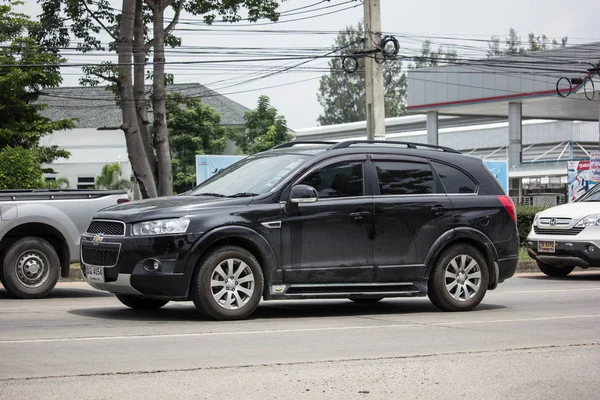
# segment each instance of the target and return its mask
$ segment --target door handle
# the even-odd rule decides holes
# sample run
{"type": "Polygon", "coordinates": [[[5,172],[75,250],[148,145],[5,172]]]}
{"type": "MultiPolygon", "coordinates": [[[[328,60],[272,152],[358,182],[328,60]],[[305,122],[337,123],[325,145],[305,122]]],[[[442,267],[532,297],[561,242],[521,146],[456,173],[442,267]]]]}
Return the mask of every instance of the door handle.
{"type": "Polygon", "coordinates": [[[441,205],[436,205],[431,208],[431,210],[434,215],[438,216],[442,214],[449,209],[441,205]]]}
{"type": "Polygon", "coordinates": [[[349,214],[350,218],[352,218],[356,220],[362,220],[362,219],[371,215],[371,212],[367,211],[356,211],[358,212],[353,212],[349,214]]]}

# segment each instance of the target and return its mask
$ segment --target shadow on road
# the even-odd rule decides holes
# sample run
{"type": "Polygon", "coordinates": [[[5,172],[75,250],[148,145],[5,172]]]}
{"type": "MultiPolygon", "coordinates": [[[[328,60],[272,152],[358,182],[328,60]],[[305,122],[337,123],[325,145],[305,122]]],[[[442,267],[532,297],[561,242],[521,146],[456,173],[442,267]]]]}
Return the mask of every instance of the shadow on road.
{"type": "Polygon", "coordinates": [[[588,272],[576,272],[565,277],[551,277],[541,273],[537,275],[525,276],[520,276],[521,279],[526,279],[544,281],[561,281],[568,282],[591,281],[600,281],[600,271],[588,272]]]}
{"type": "Polygon", "coordinates": [[[59,299],[80,298],[103,297],[107,297],[111,296],[111,294],[98,291],[75,289],[71,288],[56,288],[51,291],[44,299],[21,299],[14,297],[8,293],[5,289],[0,286],[0,300],[6,300],[37,301],[41,301],[45,299],[59,299]]]}
{"type": "MultiPolygon", "coordinates": [[[[256,320],[265,319],[346,317],[377,316],[420,313],[435,313],[442,312],[437,309],[426,299],[388,299],[375,304],[359,304],[344,300],[313,302],[290,301],[273,303],[263,301],[249,319],[256,320]]],[[[205,319],[196,310],[192,303],[180,303],[157,310],[132,310],[124,307],[74,309],[67,312],[75,315],[87,317],[114,320],[143,321],[160,324],[176,321],[197,321],[205,319]]],[[[487,311],[506,308],[504,306],[489,304],[481,304],[474,312],[487,311]]]]}

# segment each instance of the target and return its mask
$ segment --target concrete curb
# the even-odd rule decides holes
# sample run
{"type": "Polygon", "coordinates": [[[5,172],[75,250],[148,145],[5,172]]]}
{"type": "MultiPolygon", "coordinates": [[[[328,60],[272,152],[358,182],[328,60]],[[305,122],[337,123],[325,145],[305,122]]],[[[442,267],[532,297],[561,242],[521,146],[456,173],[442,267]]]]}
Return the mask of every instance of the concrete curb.
{"type": "MultiPolygon", "coordinates": [[[[535,261],[528,260],[530,261],[519,261],[516,273],[523,273],[540,272],[537,266],[535,261]]],[[[61,278],[59,282],[83,282],[84,280],[81,272],[80,267],[71,267],[70,278],[61,278]]],[[[600,268],[590,268],[590,270],[596,270],[600,268]]]]}

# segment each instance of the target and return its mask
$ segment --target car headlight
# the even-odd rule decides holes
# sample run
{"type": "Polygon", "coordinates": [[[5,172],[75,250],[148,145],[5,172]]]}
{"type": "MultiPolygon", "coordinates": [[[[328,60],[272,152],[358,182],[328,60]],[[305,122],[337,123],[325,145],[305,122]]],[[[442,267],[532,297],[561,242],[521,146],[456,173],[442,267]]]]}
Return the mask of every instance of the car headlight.
{"type": "Polygon", "coordinates": [[[533,224],[533,226],[537,226],[539,221],[540,216],[539,213],[536,213],[534,217],[533,224]]]}
{"type": "Polygon", "coordinates": [[[137,236],[152,235],[174,234],[183,233],[187,231],[191,219],[185,217],[173,219],[165,219],[141,222],[133,225],[133,234],[137,236]]]}
{"type": "Polygon", "coordinates": [[[576,227],[583,227],[596,226],[600,226],[600,214],[593,214],[595,215],[590,215],[583,218],[574,226],[576,227]]]}

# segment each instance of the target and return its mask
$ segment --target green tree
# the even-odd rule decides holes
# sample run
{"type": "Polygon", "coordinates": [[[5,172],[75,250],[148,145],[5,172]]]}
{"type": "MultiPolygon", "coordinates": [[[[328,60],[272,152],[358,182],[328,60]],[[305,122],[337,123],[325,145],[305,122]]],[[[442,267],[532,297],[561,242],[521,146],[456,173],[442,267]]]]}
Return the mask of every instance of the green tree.
{"type": "Polygon", "coordinates": [[[42,187],[48,189],[68,189],[70,185],[70,183],[68,179],[64,177],[60,177],[56,179],[48,179],[44,181],[42,187]]]}
{"type": "MultiPolygon", "coordinates": [[[[47,105],[37,103],[40,91],[45,88],[59,86],[62,80],[57,64],[63,60],[59,56],[44,49],[36,39],[41,28],[39,23],[30,20],[28,16],[15,12],[14,7],[22,4],[22,1],[8,0],[0,6],[0,63],[0,116],[0,151],[5,151],[5,157],[13,157],[16,153],[24,157],[18,169],[22,182],[15,181],[13,177],[4,177],[10,180],[10,189],[30,188],[34,182],[40,183],[41,175],[34,177],[24,173],[37,174],[40,164],[47,164],[60,157],[68,157],[70,153],[55,146],[40,146],[40,138],[55,131],[73,128],[74,124],[72,120],[53,121],[39,114],[47,105]],[[38,168],[33,168],[31,164],[34,160],[38,168]],[[23,152],[29,152],[28,156],[23,152]]],[[[3,168],[10,168],[5,164],[3,168]]]]}
{"type": "Polygon", "coordinates": [[[168,123],[170,132],[169,136],[173,160],[173,184],[175,193],[182,193],[193,187],[196,182],[196,171],[195,158],[197,154],[222,154],[226,145],[227,138],[233,136],[234,129],[221,125],[221,115],[211,107],[197,98],[184,98],[180,94],[170,93],[168,97],[167,106],[168,123]]]}
{"type": "Polygon", "coordinates": [[[123,174],[122,169],[119,163],[113,163],[104,165],[99,176],[97,176],[95,182],[96,188],[100,189],[111,190],[120,190],[131,189],[131,184],[130,180],[122,177],[123,174]]]}
{"type": "Polygon", "coordinates": [[[9,147],[7,146],[0,149],[0,190],[13,189],[34,189],[43,187],[42,176],[42,170],[38,158],[34,152],[28,149],[21,147],[9,147]]]}
{"type": "Polygon", "coordinates": [[[73,38],[78,39],[77,50],[84,52],[95,50],[104,50],[106,46],[98,35],[107,34],[111,38],[107,48],[117,52],[118,65],[110,61],[99,66],[85,67],[86,77],[81,80],[83,84],[97,85],[102,82],[110,82],[121,106],[123,123],[121,128],[125,134],[130,162],[144,198],[172,194],[172,164],[166,112],[166,85],[170,79],[165,72],[165,46],[178,47],[182,40],[172,34],[179,21],[181,12],[185,11],[199,17],[207,24],[212,24],[218,16],[225,22],[237,22],[245,16],[248,21],[254,22],[261,18],[278,21],[278,0],[122,0],[120,10],[112,7],[110,0],[85,1],[79,0],[40,0],[43,10],[41,21],[45,29],[45,41],[49,47],[55,49],[69,47],[73,38]],[[147,78],[152,80],[152,91],[148,100],[144,85],[147,78]],[[151,129],[147,111],[150,102],[153,110],[153,120],[151,129]],[[145,66],[151,54],[153,58],[152,71],[146,71],[145,66]],[[173,14],[172,19],[166,24],[165,14],[173,14]]]}
{"type": "Polygon", "coordinates": [[[505,40],[505,47],[503,50],[500,44],[501,42],[500,37],[496,35],[492,36],[488,44],[489,48],[487,54],[488,58],[510,55],[514,55],[523,54],[527,52],[553,49],[562,47],[566,47],[568,41],[568,37],[561,38],[560,42],[555,39],[551,41],[545,34],[537,35],[533,32],[529,32],[527,43],[524,45],[517,31],[511,27],[508,35],[505,40]]]}
{"type": "Polygon", "coordinates": [[[246,129],[245,133],[237,133],[234,138],[241,151],[246,154],[253,154],[270,149],[274,146],[290,141],[293,137],[288,131],[286,119],[280,115],[275,107],[271,106],[269,97],[264,95],[259,97],[257,109],[246,112],[244,117],[246,121],[246,129]]]}
{"type": "Polygon", "coordinates": [[[457,52],[450,48],[439,47],[437,51],[433,50],[431,40],[427,39],[422,45],[420,55],[414,58],[414,65],[411,65],[410,68],[416,68],[433,67],[444,64],[456,63],[459,59],[457,52]]]}
{"type": "MultiPolygon", "coordinates": [[[[317,97],[324,110],[317,120],[320,125],[326,125],[362,121],[366,120],[366,104],[364,59],[359,58],[359,68],[353,73],[347,73],[343,70],[341,57],[332,57],[329,62],[329,73],[321,78],[317,97]]],[[[406,75],[402,70],[402,62],[398,60],[389,60],[384,63],[384,83],[385,117],[394,117],[406,114],[405,106],[406,100],[407,80],[406,75]]],[[[360,22],[355,26],[348,26],[337,37],[334,42],[333,50],[338,50],[345,55],[350,55],[355,52],[363,51],[363,41],[364,31],[363,26],[360,22]]]]}

